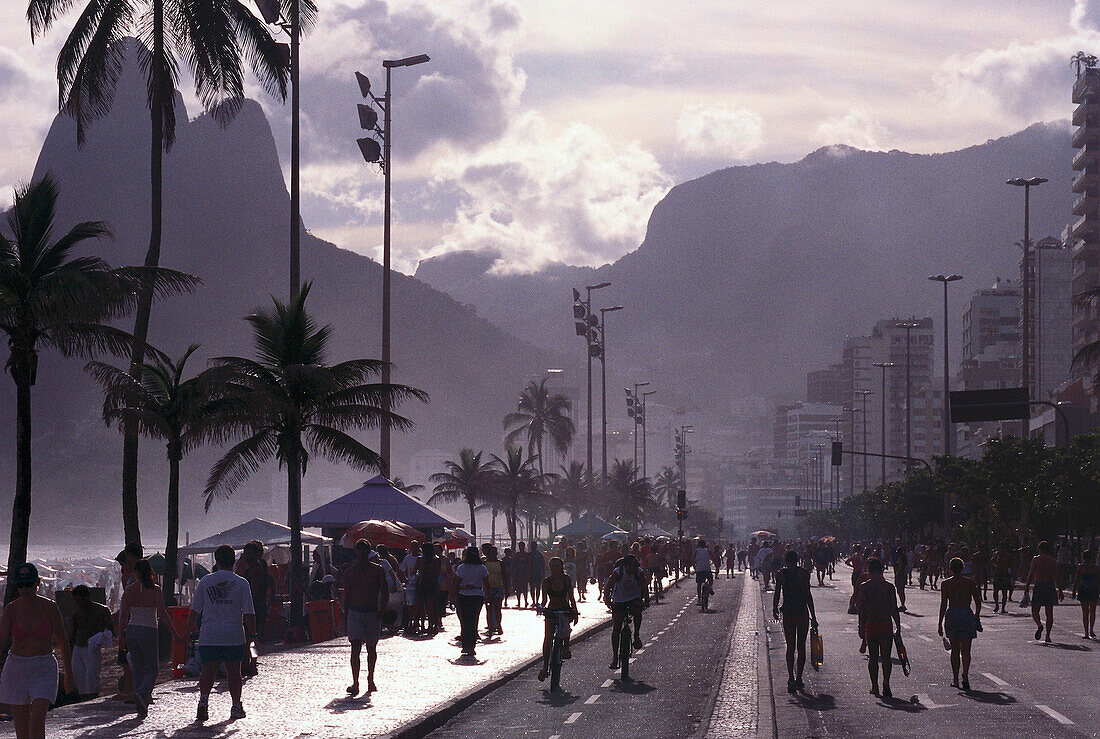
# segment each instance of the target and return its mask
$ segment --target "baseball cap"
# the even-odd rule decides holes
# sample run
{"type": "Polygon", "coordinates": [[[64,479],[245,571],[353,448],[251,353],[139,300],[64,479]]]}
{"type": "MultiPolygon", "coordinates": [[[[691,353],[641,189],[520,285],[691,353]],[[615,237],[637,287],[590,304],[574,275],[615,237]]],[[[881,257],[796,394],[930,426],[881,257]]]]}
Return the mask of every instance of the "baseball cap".
{"type": "Polygon", "coordinates": [[[10,573],[9,578],[11,584],[16,587],[36,584],[39,580],[39,574],[37,569],[32,563],[24,563],[19,565],[10,573]]]}

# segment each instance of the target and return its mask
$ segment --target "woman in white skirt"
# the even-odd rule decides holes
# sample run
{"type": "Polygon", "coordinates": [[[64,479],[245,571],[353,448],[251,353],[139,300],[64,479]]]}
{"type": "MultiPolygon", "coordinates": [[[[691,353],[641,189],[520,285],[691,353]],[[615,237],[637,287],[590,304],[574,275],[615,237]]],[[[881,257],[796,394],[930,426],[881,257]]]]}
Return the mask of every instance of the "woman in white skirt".
{"type": "Polygon", "coordinates": [[[64,684],[66,692],[74,692],[70,647],[61,614],[54,602],[37,594],[40,578],[34,565],[24,562],[9,573],[9,586],[16,591],[17,597],[6,606],[0,619],[0,652],[11,646],[0,677],[0,703],[11,706],[18,739],[44,739],[46,713],[57,697],[58,687],[58,665],[53,653],[55,643],[61,653],[64,670],[64,684]]]}

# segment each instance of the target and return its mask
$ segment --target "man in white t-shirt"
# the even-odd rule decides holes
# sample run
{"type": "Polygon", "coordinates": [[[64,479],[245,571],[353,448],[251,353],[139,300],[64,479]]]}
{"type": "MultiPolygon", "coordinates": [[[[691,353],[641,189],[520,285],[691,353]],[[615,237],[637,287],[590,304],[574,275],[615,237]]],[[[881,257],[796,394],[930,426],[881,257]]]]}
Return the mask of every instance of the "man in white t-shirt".
{"type": "Polygon", "coordinates": [[[224,545],[215,550],[216,571],[202,578],[197,587],[191,609],[188,633],[199,623],[198,653],[202,665],[199,683],[200,695],[196,719],[201,722],[208,718],[208,700],[220,662],[225,664],[229,688],[233,703],[230,715],[231,719],[244,718],[245,712],[241,702],[242,686],[241,665],[248,653],[248,647],[255,634],[255,617],[250,585],[247,580],[233,572],[235,553],[232,547],[224,545]]]}
{"type": "Polygon", "coordinates": [[[712,559],[710,551],[707,547],[705,540],[701,538],[696,541],[696,548],[694,552],[694,566],[696,575],[697,587],[697,595],[701,602],[704,584],[708,587],[712,586],[713,580],[712,559]]]}

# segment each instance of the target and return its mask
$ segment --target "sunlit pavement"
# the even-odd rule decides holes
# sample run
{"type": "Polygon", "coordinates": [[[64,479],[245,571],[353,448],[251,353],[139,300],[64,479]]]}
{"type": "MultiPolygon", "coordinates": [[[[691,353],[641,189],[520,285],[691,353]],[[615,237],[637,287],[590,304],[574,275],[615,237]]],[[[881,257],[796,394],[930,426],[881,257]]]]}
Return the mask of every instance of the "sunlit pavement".
{"type": "MultiPolygon", "coordinates": [[[[338,640],[263,656],[259,675],[245,682],[243,701],[248,717],[230,722],[230,699],[224,683],[216,685],[209,706],[210,718],[203,727],[195,723],[198,684],[189,678],[156,686],[153,705],[146,720],[139,720],[132,707],[104,699],[52,711],[47,720],[47,735],[51,737],[311,737],[330,738],[380,736],[402,731],[447,706],[456,698],[511,673],[541,651],[543,622],[533,610],[505,609],[503,619],[504,636],[478,645],[476,662],[460,661],[459,647],[453,640],[460,630],[454,614],[445,619],[446,631],[431,639],[396,636],[381,640],[376,678],[378,692],[352,699],[344,692],[350,681],[348,641],[338,640]]],[[[578,632],[597,627],[608,618],[605,606],[591,600],[579,604],[581,615],[578,632]]],[[[361,683],[366,688],[365,653],[361,683]]],[[[9,722],[0,731],[15,733],[9,722]]]]}
{"type": "MultiPolygon", "coordinates": [[[[882,700],[871,696],[865,656],[858,654],[857,617],[846,614],[851,590],[850,569],[839,567],[830,588],[812,588],[825,646],[825,663],[819,674],[807,667],[804,694],[787,695],[783,631],[773,620],[768,623],[772,686],[778,736],[917,737],[1059,737],[1100,735],[1100,704],[1096,700],[1095,676],[1100,665],[1100,643],[1081,639],[1080,607],[1069,598],[1056,608],[1052,646],[1035,642],[1030,610],[1017,607],[1022,591],[1018,587],[1006,614],[992,614],[992,604],[983,604],[983,631],[974,642],[969,694],[952,687],[950,663],[937,632],[940,592],[907,588],[908,613],[902,613],[903,636],[913,669],[907,678],[895,662],[891,684],[894,700],[882,700]]],[[[763,611],[770,614],[772,592],[764,593],[763,611]]]]}

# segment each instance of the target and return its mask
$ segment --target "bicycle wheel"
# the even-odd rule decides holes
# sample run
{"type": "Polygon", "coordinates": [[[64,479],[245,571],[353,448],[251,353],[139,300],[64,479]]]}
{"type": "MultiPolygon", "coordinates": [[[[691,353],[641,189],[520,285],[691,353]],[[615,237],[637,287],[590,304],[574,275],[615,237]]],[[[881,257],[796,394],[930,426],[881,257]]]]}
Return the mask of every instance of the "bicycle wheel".
{"type": "Polygon", "coordinates": [[[629,681],[629,665],[631,650],[631,641],[632,639],[631,630],[627,624],[624,624],[620,636],[619,651],[620,673],[620,677],[622,681],[629,681]]]}
{"type": "Polygon", "coordinates": [[[563,645],[561,640],[555,637],[553,641],[552,649],[550,657],[550,688],[551,692],[558,692],[560,689],[560,678],[563,655],[563,645]]]}
{"type": "Polygon", "coordinates": [[[708,588],[705,583],[701,591],[701,610],[705,612],[708,608],[709,596],[709,592],[708,588]]]}

